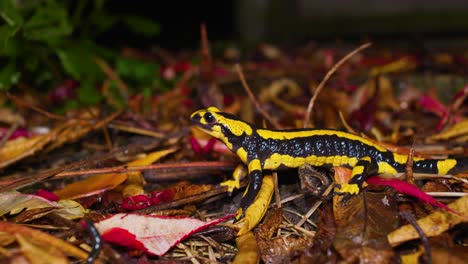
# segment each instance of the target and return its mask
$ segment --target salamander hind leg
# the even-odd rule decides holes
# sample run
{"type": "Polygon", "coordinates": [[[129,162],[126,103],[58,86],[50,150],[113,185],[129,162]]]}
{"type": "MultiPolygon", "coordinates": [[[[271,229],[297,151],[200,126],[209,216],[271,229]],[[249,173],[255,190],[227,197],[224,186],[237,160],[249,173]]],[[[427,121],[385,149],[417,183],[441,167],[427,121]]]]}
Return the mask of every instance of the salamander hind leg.
{"type": "Polygon", "coordinates": [[[367,179],[369,171],[376,171],[377,165],[373,162],[371,158],[366,156],[360,159],[353,168],[351,178],[349,182],[341,185],[334,191],[338,193],[351,194],[357,194],[360,192],[363,182],[367,179]]]}

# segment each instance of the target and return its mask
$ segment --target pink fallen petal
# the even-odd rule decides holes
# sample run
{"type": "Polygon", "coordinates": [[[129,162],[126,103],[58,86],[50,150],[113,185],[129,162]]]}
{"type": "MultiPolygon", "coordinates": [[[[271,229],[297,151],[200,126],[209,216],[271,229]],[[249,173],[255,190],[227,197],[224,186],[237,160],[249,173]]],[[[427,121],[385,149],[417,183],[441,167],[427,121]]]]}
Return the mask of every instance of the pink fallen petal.
{"type": "Polygon", "coordinates": [[[397,179],[384,179],[378,176],[372,176],[365,181],[370,184],[380,185],[384,186],[388,186],[394,189],[399,193],[408,195],[409,196],[414,197],[418,199],[423,202],[445,210],[450,212],[461,216],[460,213],[450,208],[444,204],[439,202],[421,190],[416,186],[407,182],[397,179]]]}
{"type": "Polygon", "coordinates": [[[40,189],[34,194],[36,195],[46,199],[50,201],[57,201],[61,199],[54,193],[49,191],[48,191],[44,189],[40,189]]]}
{"type": "Polygon", "coordinates": [[[428,95],[425,95],[420,98],[419,103],[420,106],[427,111],[435,114],[440,117],[441,117],[448,114],[448,111],[446,106],[442,103],[436,99],[428,95]]]}
{"type": "Polygon", "coordinates": [[[225,217],[207,222],[192,218],[177,218],[145,215],[120,213],[94,224],[101,234],[103,240],[114,243],[119,245],[141,250],[148,253],[161,256],[178,243],[192,234],[208,227],[214,225],[234,216],[234,213],[225,217]]]}

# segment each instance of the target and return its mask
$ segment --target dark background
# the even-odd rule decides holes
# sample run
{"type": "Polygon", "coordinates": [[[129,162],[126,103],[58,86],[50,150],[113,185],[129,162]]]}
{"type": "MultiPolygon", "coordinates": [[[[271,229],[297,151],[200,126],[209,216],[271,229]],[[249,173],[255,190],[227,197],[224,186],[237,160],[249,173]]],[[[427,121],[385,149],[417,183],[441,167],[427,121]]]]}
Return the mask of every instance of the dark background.
{"type": "Polygon", "coordinates": [[[200,23],[206,22],[210,41],[230,41],[240,44],[253,45],[265,41],[281,44],[301,44],[313,40],[353,39],[367,37],[388,40],[397,40],[433,38],[442,39],[464,38],[468,33],[468,1],[456,0],[449,1],[425,0],[398,0],[390,1],[368,0],[330,0],[324,1],[291,0],[285,1],[279,0],[169,1],[127,1],[116,0],[107,2],[107,9],[113,13],[132,14],[144,16],[158,22],[161,27],[160,36],[149,39],[132,35],[128,30],[116,28],[101,38],[115,45],[124,44],[138,46],[154,45],[171,49],[184,48],[193,48],[198,46],[200,34],[200,23]]]}

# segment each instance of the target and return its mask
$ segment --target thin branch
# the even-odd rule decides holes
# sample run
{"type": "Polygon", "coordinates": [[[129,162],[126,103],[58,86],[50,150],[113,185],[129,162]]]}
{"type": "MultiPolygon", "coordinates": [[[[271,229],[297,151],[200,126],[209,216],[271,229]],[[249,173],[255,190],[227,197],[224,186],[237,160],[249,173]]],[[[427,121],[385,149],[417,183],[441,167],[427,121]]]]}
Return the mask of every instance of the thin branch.
{"type": "Polygon", "coordinates": [[[121,79],[119,75],[112,69],[106,61],[96,56],[95,61],[96,63],[101,69],[111,80],[115,81],[120,93],[123,98],[127,101],[129,96],[128,94],[129,89],[125,82],[121,79]]]}
{"type": "Polygon", "coordinates": [[[425,250],[424,254],[425,258],[425,263],[432,263],[432,255],[430,245],[427,237],[422,229],[414,218],[410,213],[406,211],[403,211],[399,214],[410,224],[411,224],[418,234],[420,238],[425,250]]]}
{"type": "Polygon", "coordinates": [[[236,64],[235,67],[240,79],[243,86],[250,99],[255,106],[256,108],[269,123],[272,124],[275,129],[281,129],[281,126],[263,109],[258,102],[252,92],[252,91],[246,81],[245,77],[243,73],[242,68],[239,64],[236,64]]]}
{"type": "Polygon", "coordinates": [[[19,126],[19,122],[18,121],[14,123],[5,134],[1,140],[0,141],[0,148],[2,148],[10,138],[19,126]]]}
{"type": "Polygon", "coordinates": [[[304,128],[308,128],[311,114],[314,104],[318,95],[323,88],[325,84],[337,70],[337,69],[353,56],[359,52],[369,47],[372,43],[369,42],[362,45],[357,48],[348,54],[335,64],[327,73],[320,83],[315,91],[313,96],[309,102],[307,109],[307,113],[305,118],[304,121],[304,128]]]}
{"type": "Polygon", "coordinates": [[[117,173],[125,173],[137,171],[156,170],[167,170],[171,169],[178,170],[191,169],[189,170],[200,169],[210,169],[214,167],[221,168],[231,169],[235,167],[235,163],[229,162],[190,162],[188,163],[174,163],[156,164],[144,166],[140,166],[128,167],[122,166],[107,168],[94,169],[74,171],[64,172],[59,173],[54,176],[54,178],[59,178],[75,176],[89,175],[94,174],[117,173]]]}
{"type": "MultiPolygon", "coordinates": [[[[309,210],[296,225],[297,226],[302,226],[307,220],[317,209],[323,202],[322,200],[318,200],[309,210]]],[[[330,194],[334,187],[334,184],[330,184],[327,189],[326,189],[322,195],[323,196],[327,196],[330,194]]]]}
{"type": "Polygon", "coordinates": [[[16,96],[10,93],[7,93],[7,97],[19,105],[24,106],[33,110],[51,119],[62,120],[66,120],[66,118],[62,116],[56,115],[38,107],[33,105],[19,97],[16,96]]]}

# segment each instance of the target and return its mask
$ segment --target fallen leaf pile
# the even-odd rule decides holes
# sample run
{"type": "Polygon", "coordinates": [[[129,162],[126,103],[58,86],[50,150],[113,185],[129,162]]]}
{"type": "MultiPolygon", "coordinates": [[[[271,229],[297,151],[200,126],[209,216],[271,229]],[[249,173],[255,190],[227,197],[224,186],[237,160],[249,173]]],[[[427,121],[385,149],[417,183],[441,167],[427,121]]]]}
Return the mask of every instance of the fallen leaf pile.
{"type": "MultiPolygon", "coordinates": [[[[353,53],[354,46],[339,45],[328,47],[312,44],[297,50],[288,50],[265,44],[234,58],[212,53],[204,30],[201,51],[190,54],[167,53],[171,60],[163,60],[147,51],[128,52],[129,59],[141,59],[141,54],[161,65],[161,69],[152,73],[170,86],[170,90],[157,90],[157,83],[149,93],[132,93],[132,82],[117,74],[116,68],[123,66],[109,64],[104,58],[96,58],[96,63],[107,76],[98,91],[102,97],[101,104],[90,107],[64,108],[47,111],[61,91],[41,95],[29,89],[14,89],[0,97],[0,121],[0,262],[51,263],[87,262],[104,263],[143,263],[177,261],[197,263],[320,263],[327,262],[412,263],[437,260],[449,256],[454,263],[467,258],[468,172],[452,175],[429,175],[413,173],[410,166],[405,174],[371,176],[358,196],[346,197],[333,194],[333,183],[347,183],[350,173],[346,168],[305,168],[265,173],[260,193],[241,219],[234,219],[247,181],[243,178],[240,188],[231,192],[219,183],[232,179],[233,172],[241,179],[245,171],[237,157],[222,143],[189,125],[190,114],[199,109],[214,106],[259,126],[278,129],[329,128],[352,132],[367,138],[394,152],[429,158],[468,157],[468,51],[437,51],[422,53],[412,49],[392,49],[378,43],[365,45],[353,53]]],[[[80,89],[79,79],[65,83],[68,88],[80,89]]]]}

